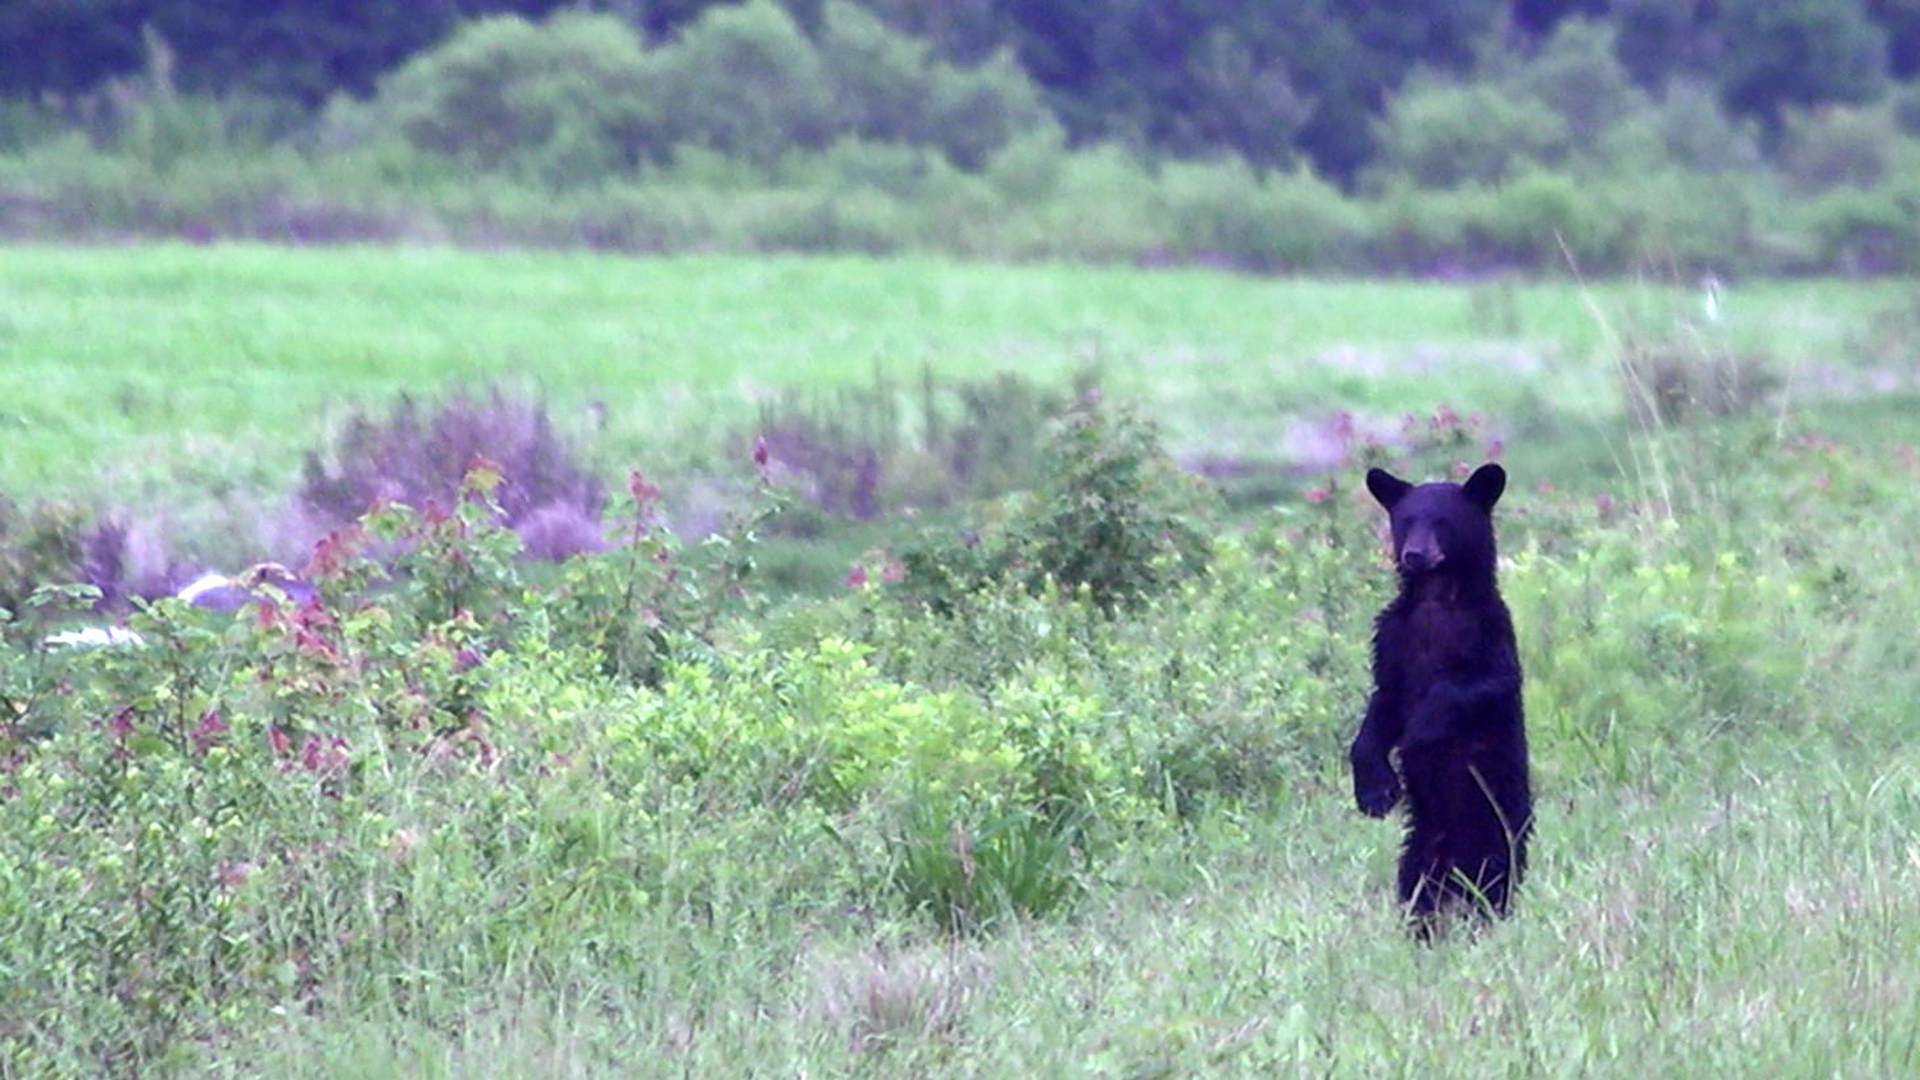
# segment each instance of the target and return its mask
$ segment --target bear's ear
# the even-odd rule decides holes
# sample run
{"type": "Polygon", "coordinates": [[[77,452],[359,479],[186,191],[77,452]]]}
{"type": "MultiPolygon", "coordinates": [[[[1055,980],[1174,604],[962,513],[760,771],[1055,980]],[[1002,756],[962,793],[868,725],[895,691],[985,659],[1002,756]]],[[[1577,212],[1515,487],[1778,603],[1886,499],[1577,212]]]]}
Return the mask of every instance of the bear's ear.
{"type": "Polygon", "coordinates": [[[1366,483],[1369,491],[1382,506],[1390,511],[1413,486],[1380,468],[1370,468],[1366,476],[1366,483]]]}
{"type": "Polygon", "coordinates": [[[1488,463],[1475,470],[1463,486],[1464,493],[1468,499],[1490,512],[1503,493],[1506,483],[1505,470],[1498,464],[1488,463]]]}

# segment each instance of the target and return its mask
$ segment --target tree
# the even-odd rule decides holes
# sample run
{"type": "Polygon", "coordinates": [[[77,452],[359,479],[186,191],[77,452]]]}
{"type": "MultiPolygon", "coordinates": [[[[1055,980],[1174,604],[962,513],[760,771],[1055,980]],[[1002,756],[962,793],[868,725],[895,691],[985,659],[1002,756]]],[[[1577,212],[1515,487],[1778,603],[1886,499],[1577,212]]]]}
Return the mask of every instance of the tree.
{"type": "Polygon", "coordinates": [[[652,82],[671,145],[692,144],[768,166],[791,148],[819,148],[833,135],[833,93],[817,51],[788,11],[772,0],[751,0],[743,5],[716,8],[685,29],[678,40],[651,53],[652,82]]]}
{"type": "Polygon", "coordinates": [[[1887,36],[1889,45],[1889,65],[1893,74],[1902,79],[1909,79],[1920,73],[1920,0],[1868,0],[1867,9],[1869,15],[1887,36]]]}
{"type": "Polygon", "coordinates": [[[832,92],[835,134],[848,134],[868,140],[939,147],[955,165],[975,170],[1016,135],[1034,130],[1051,121],[1038,90],[1004,51],[992,54],[985,62],[964,71],[934,56],[930,43],[890,28],[870,11],[847,0],[826,0],[818,37],[819,56],[832,92]]]}
{"type": "Polygon", "coordinates": [[[1725,50],[1718,79],[1723,102],[1733,113],[1757,117],[1773,134],[1779,132],[1783,108],[1833,102],[1856,103],[1872,100],[1883,91],[1887,67],[1886,34],[1868,19],[1860,0],[1726,0],[1719,25],[1725,50]]]}
{"type": "Polygon", "coordinates": [[[1616,55],[1637,84],[1652,91],[1664,88],[1670,79],[1681,74],[1710,79],[1713,59],[1719,50],[1712,26],[1717,12],[1716,0],[1614,0],[1611,20],[1616,29],[1616,55]]]}
{"type": "Polygon", "coordinates": [[[540,26],[511,15],[470,22],[446,42],[413,58],[381,83],[378,96],[367,105],[330,110],[328,122],[342,133],[363,122],[373,134],[394,133],[416,148],[478,170],[501,171],[557,183],[589,180],[633,167],[646,154],[660,150],[659,121],[649,91],[647,58],[638,34],[623,21],[606,15],[568,14],[540,26]]]}
{"type": "Polygon", "coordinates": [[[1571,19],[1561,23],[1550,39],[1505,81],[1519,94],[1544,103],[1562,117],[1576,145],[1591,146],[1615,123],[1642,111],[1648,103],[1646,97],[1633,83],[1616,56],[1613,30],[1607,25],[1585,19],[1571,19]]]}
{"type": "Polygon", "coordinates": [[[463,20],[497,12],[539,17],[559,8],[560,0],[289,0],[8,0],[0,9],[0,93],[84,92],[107,79],[136,72],[144,57],[140,35],[149,27],[161,35],[178,59],[177,82],[183,90],[222,94],[241,92],[288,98],[313,106],[337,92],[367,93],[380,75],[447,35],[463,20]]]}
{"type": "Polygon", "coordinates": [[[67,94],[91,88],[108,75],[136,71],[144,56],[138,14],[145,5],[139,0],[12,0],[0,4],[0,57],[0,95],[27,97],[49,92],[67,94]]]}
{"type": "Polygon", "coordinates": [[[1381,124],[1381,151],[1374,166],[1384,178],[1405,177],[1420,187],[1443,188],[1468,183],[1488,184],[1509,178],[1528,161],[1553,162],[1569,148],[1566,122],[1545,104],[1486,83],[1456,85],[1423,81],[1410,85],[1394,102],[1381,124]]]}

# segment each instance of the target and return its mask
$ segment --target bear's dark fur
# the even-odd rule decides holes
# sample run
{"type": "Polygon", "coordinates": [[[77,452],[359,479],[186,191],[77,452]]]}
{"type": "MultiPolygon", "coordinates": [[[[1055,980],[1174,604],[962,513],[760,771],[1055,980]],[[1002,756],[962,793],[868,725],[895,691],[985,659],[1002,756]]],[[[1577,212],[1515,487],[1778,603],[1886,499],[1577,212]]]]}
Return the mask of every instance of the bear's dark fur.
{"type": "Polygon", "coordinates": [[[1405,790],[1408,807],[1407,836],[1397,878],[1400,898],[1424,936],[1436,912],[1455,907],[1504,915],[1524,870],[1532,811],[1521,694],[1521,674],[1511,617],[1498,591],[1492,509],[1505,488],[1506,475],[1499,465],[1487,464],[1465,482],[1413,485],[1377,468],[1367,474],[1368,489],[1390,515],[1399,594],[1377,617],[1373,654],[1374,689],[1350,753],[1357,804],[1368,816],[1386,816],[1405,790]],[[1390,754],[1399,754],[1398,773],[1390,754]]]}

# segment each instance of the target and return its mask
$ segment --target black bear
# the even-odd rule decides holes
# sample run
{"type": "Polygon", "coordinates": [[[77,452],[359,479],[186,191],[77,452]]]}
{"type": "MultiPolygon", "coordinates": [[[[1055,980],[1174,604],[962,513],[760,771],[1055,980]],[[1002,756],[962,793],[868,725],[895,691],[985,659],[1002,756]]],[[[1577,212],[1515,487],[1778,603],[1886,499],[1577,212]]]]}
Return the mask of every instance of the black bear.
{"type": "Polygon", "coordinates": [[[1498,590],[1492,510],[1505,488],[1506,472],[1494,463],[1478,468],[1463,485],[1447,482],[1413,485],[1377,468],[1366,475],[1368,489],[1389,514],[1399,592],[1377,617],[1373,647],[1374,689],[1350,753],[1356,800],[1363,814],[1384,817],[1401,798],[1403,778],[1408,807],[1407,833],[1398,876],[1399,896],[1423,938],[1431,931],[1435,914],[1451,907],[1504,915],[1524,869],[1532,812],[1521,694],[1522,677],[1511,618],[1498,590]],[[1398,749],[1399,770],[1389,754],[1398,749]]]}

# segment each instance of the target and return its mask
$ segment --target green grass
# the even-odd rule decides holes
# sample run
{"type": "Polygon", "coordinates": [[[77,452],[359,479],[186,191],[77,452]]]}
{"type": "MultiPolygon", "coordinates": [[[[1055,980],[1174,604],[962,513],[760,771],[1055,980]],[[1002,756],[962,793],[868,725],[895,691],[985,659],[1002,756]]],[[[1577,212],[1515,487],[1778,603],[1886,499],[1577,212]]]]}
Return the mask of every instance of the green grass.
{"type": "Polygon", "coordinates": [[[354,1016],[293,1020],[262,1032],[234,1060],[230,1074],[299,1077],[562,1077],[867,1075],[897,1077],[1386,1077],[1907,1076],[1920,1066],[1920,992],[1912,959],[1920,947],[1920,884],[1910,824],[1920,809],[1920,759],[1910,749],[1877,761],[1771,745],[1727,777],[1664,775],[1625,790],[1581,780],[1555,789],[1544,807],[1534,873],[1518,917],[1479,940],[1423,950],[1406,943],[1388,906],[1394,829],[1354,815],[1336,785],[1313,786],[1276,815],[1219,822],[1185,844],[1167,844],[1114,867],[1097,901],[1070,923],[1032,925],[987,940],[946,943],[898,926],[810,925],[743,906],[708,922],[671,914],[634,926],[634,937],[667,968],[619,980],[585,970],[556,990],[535,972],[506,972],[479,1001],[452,1007],[457,1024],[419,1025],[388,1005],[354,1016]]]}
{"type": "MultiPolygon", "coordinates": [[[[284,490],[299,459],[354,405],[381,407],[395,394],[496,381],[539,391],[610,466],[717,444],[719,431],[748,422],[756,400],[779,388],[822,388],[873,378],[1013,370],[1049,382],[1096,364],[1112,390],[1147,402],[1184,450],[1268,456],[1285,420],[1344,408],[1385,413],[1434,405],[1584,422],[1618,412],[1613,374],[1585,296],[1570,283],[1484,285],[1252,278],[1192,270],[972,265],[927,260],[675,258],[645,260],[568,254],[174,245],[126,248],[8,248],[0,259],[0,477],[11,494],[82,493],[139,502],[176,488],[284,490]]],[[[1787,359],[1858,363],[1852,341],[1874,313],[1900,304],[1903,284],[1811,281],[1738,286],[1719,333],[1787,359]]],[[[1693,291],[1617,283],[1594,293],[1611,316],[1661,326],[1694,310],[1693,291]]]]}
{"type": "Polygon", "coordinates": [[[1246,450],[1290,417],[1336,407],[1387,412],[1445,402],[1510,423],[1503,579],[1521,637],[1539,814],[1532,869],[1513,920],[1424,949],[1407,940],[1390,900],[1398,829],[1354,812],[1341,750],[1364,700],[1367,623],[1389,578],[1374,552],[1377,515],[1349,479],[1323,504],[1290,500],[1221,535],[1212,575],[1120,619],[1012,590],[946,620],[848,589],[716,627],[662,687],[621,685],[565,643],[564,611],[509,564],[471,563],[510,580],[472,605],[515,629],[470,670],[452,652],[496,627],[428,614],[415,594],[468,562],[435,560],[323,634],[340,647],[316,652],[280,623],[188,621],[177,646],[50,658],[0,639],[0,704],[30,717],[0,725],[0,1065],[27,1075],[518,1078],[663,1076],[1384,1077],[1913,1076],[1920,1065],[1920,752],[1910,734],[1920,686],[1920,560],[1913,394],[1826,400],[1814,366],[1908,372],[1904,283],[1785,282],[1737,285],[1710,347],[1765,351],[1787,376],[1787,395],[1742,417],[1637,435],[1623,417],[1609,337],[1693,316],[1690,291],[1541,284],[1504,287],[1250,279],[1208,273],[850,260],[616,259],[555,255],[173,248],[13,251],[0,261],[0,487],[38,493],[284,485],[298,453],[351,405],[488,378],[542,388],[604,462],[639,453],[697,455],[765,389],[997,367],[1057,380],[1092,358],[1189,446],[1246,450]],[[1103,811],[1084,851],[1035,864],[1077,875],[1070,909],[952,938],[908,902],[888,847],[926,792],[967,786],[981,803],[1067,785],[1103,811]],[[266,725],[347,738],[351,772],[312,771],[272,752],[266,725]],[[1163,769],[1199,794],[1188,817],[1126,764],[1163,769]],[[1537,478],[1574,479],[1619,497],[1611,516],[1580,493],[1540,491],[1537,478]],[[232,725],[215,754],[193,746],[202,706],[232,725]],[[1377,357],[1369,375],[1320,363],[1336,349],[1377,357]],[[1512,349],[1541,357],[1524,372],[1487,361],[1512,349]]]}

